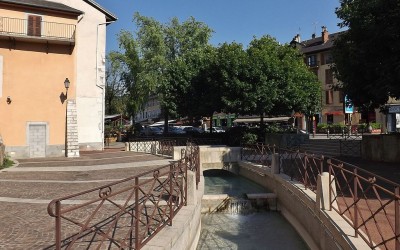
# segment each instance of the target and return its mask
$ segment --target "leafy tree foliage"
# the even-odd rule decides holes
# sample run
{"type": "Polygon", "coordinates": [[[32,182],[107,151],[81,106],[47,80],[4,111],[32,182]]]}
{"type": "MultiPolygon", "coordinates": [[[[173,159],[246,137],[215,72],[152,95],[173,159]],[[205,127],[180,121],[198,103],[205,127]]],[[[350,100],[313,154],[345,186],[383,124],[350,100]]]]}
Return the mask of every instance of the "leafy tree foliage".
{"type": "Polygon", "coordinates": [[[121,113],[126,114],[126,108],[125,87],[124,83],[121,79],[122,71],[122,67],[119,61],[114,60],[112,53],[107,56],[106,79],[106,83],[105,102],[106,114],[114,114],[121,113]]]}
{"type": "Polygon", "coordinates": [[[348,27],[347,31],[342,33],[335,43],[333,54],[335,63],[334,68],[336,76],[340,83],[337,87],[342,89],[350,98],[356,106],[369,108],[376,107],[387,102],[389,97],[400,98],[400,46],[398,46],[400,39],[400,1],[396,0],[340,0],[340,7],[336,9],[336,15],[343,21],[338,25],[341,27],[348,27]]]}
{"type": "Polygon", "coordinates": [[[308,70],[303,61],[301,54],[296,50],[286,45],[281,45],[273,38],[268,36],[264,36],[258,39],[254,37],[246,51],[242,50],[241,46],[236,44],[224,45],[219,49],[221,54],[219,64],[221,78],[220,81],[225,85],[225,89],[223,99],[228,109],[235,110],[242,114],[258,114],[261,118],[265,115],[282,115],[289,114],[293,111],[308,113],[314,113],[319,109],[320,103],[320,85],[315,75],[308,70]]]}
{"type": "Polygon", "coordinates": [[[114,52],[110,54],[111,60],[121,74],[121,79],[124,83],[126,93],[129,97],[128,106],[130,114],[135,114],[142,106],[150,95],[157,94],[160,100],[166,121],[170,113],[191,118],[206,116],[210,116],[216,111],[223,111],[243,114],[276,115],[284,115],[295,111],[304,112],[314,112],[318,109],[320,91],[318,82],[314,74],[308,71],[298,51],[287,45],[281,45],[274,39],[268,36],[253,39],[248,48],[244,49],[242,45],[237,43],[225,43],[215,47],[211,46],[208,42],[212,32],[206,25],[191,18],[181,23],[175,17],[168,24],[162,24],[155,20],[135,13],[134,18],[137,29],[135,35],[123,30],[119,36],[121,52],[114,52]]]}

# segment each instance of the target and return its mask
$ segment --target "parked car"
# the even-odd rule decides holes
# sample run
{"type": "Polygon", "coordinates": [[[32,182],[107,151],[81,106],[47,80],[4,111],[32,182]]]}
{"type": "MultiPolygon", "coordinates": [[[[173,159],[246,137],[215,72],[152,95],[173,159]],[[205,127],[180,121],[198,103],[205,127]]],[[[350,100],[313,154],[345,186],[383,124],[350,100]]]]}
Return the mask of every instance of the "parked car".
{"type": "Polygon", "coordinates": [[[182,129],[178,127],[175,127],[171,126],[173,127],[168,127],[168,134],[178,135],[183,134],[187,134],[185,133],[187,132],[182,129]]]}
{"type": "MultiPolygon", "coordinates": [[[[215,133],[223,133],[226,131],[220,127],[212,127],[212,132],[215,133]]],[[[207,129],[206,132],[210,132],[210,129],[207,129]]]]}
{"type": "Polygon", "coordinates": [[[197,134],[204,133],[203,129],[195,127],[188,126],[182,129],[188,134],[197,134]]]}
{"type": "Polygon", "coordinates": [[[153,126],[153,127],[148,126],[150,127],[145,127],[142,131],[141,129],[140,135],[150,136],[153,135],[161,135],[163,133],[161,129],[157,127],[153,126]]]}

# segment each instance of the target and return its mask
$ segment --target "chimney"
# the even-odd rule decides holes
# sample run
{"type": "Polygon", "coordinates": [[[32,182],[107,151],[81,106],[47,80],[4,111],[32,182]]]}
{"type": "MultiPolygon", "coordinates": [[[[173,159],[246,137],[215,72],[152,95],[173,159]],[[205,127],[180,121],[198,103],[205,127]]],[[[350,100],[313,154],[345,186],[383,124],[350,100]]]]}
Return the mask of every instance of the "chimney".
{"type": "Polygon", "coordinates": [[[315,39],[316,38],[316,34],[314,32],[311,37],[313,38],[311,39],[315,39]]]}
{"type": "Polygon", "coordinates": [[[299,43],[301,42],[301,39],[300,34],[297,34],[295,37],[295,41],[299,43]]]}
{"type": "Polygon", "coordinates": [[[322,37],[321,35],[323,43],[326,43],[327,42],[329,38],[329,34],[327,30],[326,26],[322,26],[322,37]]]}

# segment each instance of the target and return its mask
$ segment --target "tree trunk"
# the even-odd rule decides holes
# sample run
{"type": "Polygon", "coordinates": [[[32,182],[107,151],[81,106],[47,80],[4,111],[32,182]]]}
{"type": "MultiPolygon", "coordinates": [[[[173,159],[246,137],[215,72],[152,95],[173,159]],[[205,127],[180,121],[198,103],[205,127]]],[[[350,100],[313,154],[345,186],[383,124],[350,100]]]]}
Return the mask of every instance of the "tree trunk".
{"type": "Polygon", "coordinates": [[[168,124],[169,114],[169,110],[166,108],[164,108],[164,133],[163,131],[164,135],[168,134],[168,124]]]}

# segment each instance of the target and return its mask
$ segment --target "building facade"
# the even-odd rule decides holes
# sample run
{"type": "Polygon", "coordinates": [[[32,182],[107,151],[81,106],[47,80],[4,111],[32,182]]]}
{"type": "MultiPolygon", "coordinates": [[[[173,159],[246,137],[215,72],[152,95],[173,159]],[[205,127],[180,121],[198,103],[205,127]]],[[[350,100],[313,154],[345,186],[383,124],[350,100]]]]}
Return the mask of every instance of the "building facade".
{"type": "Polygon", "coordinates": [[[390,98],[386,106],[387,116],[378,109],[373,110],[368,113],[358,113],[356,107],[349,111],[345,106],[346,101],[344,94],[340,91],[333,90],[332,87],[337,81],[334,76],[331,67],[333,60],[331,52],[335,40],[342,32],[329,34],[327,28],[323,26],[320,38],[313,35],[310,40],[301,41],[300,36],[296,35],[290,45],[295,46],[305,55],[305,62],[311,71],[315,73],[321,83],[321,105],[322,109],[317,118],[318,122],[330,124],[336,123],[343,124],[350,124],[355,125],[368,122],[381,123],[382,132],[395,132],[400,130],[400,108],[399,101],[390,98]]]}
{"type": "Polygon", "coordinates": [[[116,17],[91,0],[0,0],[0,133],[6,146],[6,151],[10,156],[18,158],[54,156],[79,156],[79,149],[103,149],[104,125],[105,43],[106,23],[115,21],[116,17]],[[69,88],[65,87],[65,82],[69,82],[69,88]]]}
{"type": "Polygon", "coordinates": [[[345,97],[341,91],[332,90],[332,86],[338,81],[334,78],[331,64],[333,63],[331,51],[335,39],[340,33],[329,34],[328,30],[323,26],[320,38],[313,34],[311,39],[302,41],[299,35],[296,35],[290,45],[295,46],[303,53],[305,60],[305,62],[309,68],[318,78],[321,83],[321,112],[317,114],[316,119],[319,123],[325,123],[329,124],[338,123],[340,124],[349,123],[352,118],[356,118],[357,114],[350,114],[346,115],[344,111],[344,101],[345,97]]]}

